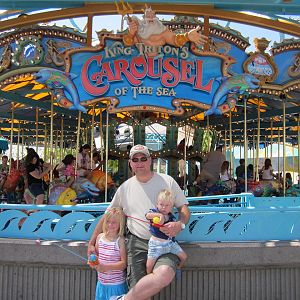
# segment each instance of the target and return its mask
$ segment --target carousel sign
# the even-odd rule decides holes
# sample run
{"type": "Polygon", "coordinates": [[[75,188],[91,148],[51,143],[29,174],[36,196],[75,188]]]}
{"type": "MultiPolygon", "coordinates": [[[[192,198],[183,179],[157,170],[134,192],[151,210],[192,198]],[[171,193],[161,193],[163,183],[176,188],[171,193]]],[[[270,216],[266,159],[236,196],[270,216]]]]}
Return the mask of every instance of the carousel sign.
{"type": "MultiPolygon", "coordinates": [[[[129,110],[151,110],[162,111],[173,114],[183,114],[182,103],[190,103],[206,110],[206,115],[215,114],[221,114],[234,106],[238,95],[242,93],[247,89],[256,89],[259,81],[253,76],[248,74],[229,76],[228,69],[234,61],[232,57],[218,53],[204,52],[200,46],[207,42],[207,38],[200,33],[200,28],[193,29],[183,34],[176,34],[165,27],[156,17],[151,8],[146,8],[143,21],[133,16],[128,19],[129,30],[124,34],[105,34],[100,47],[76,49],[66,52],[66,73],[62,75],[64,84],[56,87],[59,91],[55,93],[60,103],[66,103],[69,108],[85,111],[83,106],[98,100],[110,100],[109,112],[113,112],[129,110]]],[[[50,86],[55,89],[55,82],[59,83],[56,71],[55,80],[47,79],[50,86]]]]}
{"type": "Polygon", "coordinates": [[[143,52],[136,48],[123,47],[120,43],[114,43],[106,47],[98,54],[88,57],[81,70],[81,81],[86,92],[94,96],[103,96],[107,93],[116,96],[123,96],[148,103],[151,99],[145,99],[145,95],[163,97],[175,97],[180,94],[180,89],[185,90],[184,92],[190,99],[197,99],[199,92],[205,92],[210,93],[212,89],[213,79],[208,77],[204,71],[204,60],[189,56],[188,48],[178,49],[167,46],[162,47],[160,52],[155,56],[148,56],[143,52]],[[187,87],[191,87],[190,91],[187,87]]]}

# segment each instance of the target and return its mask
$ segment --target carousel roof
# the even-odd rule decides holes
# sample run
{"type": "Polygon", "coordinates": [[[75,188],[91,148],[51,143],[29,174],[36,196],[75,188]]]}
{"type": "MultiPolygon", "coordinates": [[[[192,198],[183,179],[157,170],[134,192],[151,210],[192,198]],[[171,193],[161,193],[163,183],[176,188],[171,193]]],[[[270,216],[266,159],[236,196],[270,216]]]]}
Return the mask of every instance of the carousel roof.
{"type": "MultiPolygon", "coordinates": [[[[104,14],[116,14],[117,10],[114,2],[110,1],[74,1],[0,1],[0,7],[3,11],[0,16],[0,76],[0,108],[1,130],[3,135],[9,135],[12,127],[10,120],[14,120],[14,128],[22,127],[27,135],[32,136],[38,131],[42,139],[45,128],[50,126],[51,92],[46,86],[35,81],[32,73],[38,71],[37,64],[30,68],[24,67],[20,73],[16,72],[21,66],[12,68],[8,77],[2,72],[6,62],[5,58],[13,55],[5,45],[21,38],[25,31],[27,35],[48,37],[45,43],[49,43],[49,37],[57,37],[64,38],[64,43],[69,43],[68,47],[81,47],[87,43],[87,34],[71,28],[47,25],[47,21],[65,19],[71,16],[82,17],[92,13],[94,16],[104,14]]],[[[229,119],[233,125],[233,133],[235,140],[242,139],[244,122],[244,101],[246,100],[248,129],[254,137],[257,132],[258,107],[260,111],[260,119],[261,135],[269,136],[271,131],[275,137],[275,131],[283,127],[283,99],[285,103],[287,134],[291,140],[297,138],[297,123],[300,110],[300,85],[298,80],[293,87],[289,86],[280,92],[265,88],[255,93],[247,93],[239,99],[229,118],[229,112],[221,116],[210,116],[208,120],[204,116],[203,109],[196,107],[189,103],[182,104],[186,113],[182,116],[170,116],[162,112],[152,112],[152,119],[166,119],[173,122],[179,122],[185,120],[199,124],[204,127],[208,124],[218,131],[229,130],[229,119]]],[[[191,13],[195,11],[198,17],[202,14],[206,16],[210,15],[216,18],[234,20],[241,22],[250,23],[273,29],[280,25],[279,31],[291,34],[295,37],[299,36],[299,27],[298,16],[300,12],[300,1],[274,0],[262,1],[258,0],[246,1],[182,1],[174,0],[172,1],[147,1],[157,12],[167,14],[191,13]],[[254,14],[264,14],[258,17],[254,14]]],[[[66,140],[69,133],[71,140],[75,140],[78,112],[61,107],[54,102],[54,130],[60,131],[62,122],[65,127],[66,140]]],[[[239,32],[216,25],[211,26],[229,35],[237,38],[246,48],[249,43],[239,32]]],[[[102,101],[95,105],[96,122],[100,122],[100,115],[105,113],[106,102],[102,101]]],[[[295,44],[299,45],[299,40],[292,39],[273,46],[273,50],[291,47],[295,44]]],[[[132,13],[140,12],[145,4],[138,1],[128,1],[132,8],[132,13]]],[[[93,106],[89,106],[88,114],[82,114],[82,125],[87,127],[91,119],[93,106]]],[[[136,112],[129,112],[121,115],[125,119],[143,119],[144,115],[136,112]]],[[[56,67],[61,68],[60,57],[56,55],[56,67]]],[[[46,45],[56,51],[60,46],[46,45]]]]}
{"type": "MultiPolygon", "coordinates": [[[[193,5],[210,5],[218,9],[234,11],[247,11],[267,15],[275,15],[279,14],[286,15],[298,15],[300,10],[300,0],[250,0],[231,1],[223,0],[218,1],[196,0],[191,1],[175,0],[169,1],[147,0],[147,4],[163,4],[172,5],[176,4],[193,5]]],[[[7,10],[13,10],[22,11],[26,13],[32,13],[38,10],[46,10],[73,8],[81,8],[87,5],[91,4],[102,3],[100,4],[112,3],[112,1],[98,0],[89,0],[85,1],[79,0],[75,0],[45,1],[47,0],[39,1],[34,0],[30,1],[17,0],[11,1],[4,1],[2,0],[0,4],[0,9],[7,10]]],[[[129,0],[128,3],[141,3],[141,1],[129,0]]],[[[13,15],[13,12],[9,13],[13,15]]]]}

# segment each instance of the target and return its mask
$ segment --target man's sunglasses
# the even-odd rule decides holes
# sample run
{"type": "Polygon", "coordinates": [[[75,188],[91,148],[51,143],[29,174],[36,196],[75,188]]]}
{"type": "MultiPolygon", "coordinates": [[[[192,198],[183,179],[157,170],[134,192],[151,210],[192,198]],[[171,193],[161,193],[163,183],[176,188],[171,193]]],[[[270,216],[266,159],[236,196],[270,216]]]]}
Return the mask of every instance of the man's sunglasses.
{"type": "Polygon", "coordinates": [[[146,162],[148,159],[148,157],[144,156],[145,157],[137,158],[132,158],[131,161],[135,163],[140,162],[146,162]]]}

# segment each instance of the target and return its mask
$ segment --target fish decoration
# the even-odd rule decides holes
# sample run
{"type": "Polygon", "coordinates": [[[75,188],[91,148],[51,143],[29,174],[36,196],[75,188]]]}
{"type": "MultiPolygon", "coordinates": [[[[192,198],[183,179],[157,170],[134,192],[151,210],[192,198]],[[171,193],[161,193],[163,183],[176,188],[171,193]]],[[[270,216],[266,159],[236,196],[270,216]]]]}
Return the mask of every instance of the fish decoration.
{"type": "Polygon", "coordinates": [[[39,83],[47,85],[48,88],[54,91],[54,94],[56,98],[56,101],[66,108],[73,110],[77,110],[81,111],[85,113],[87,112],[85,107],[80,104],[80,100],[77,89],[72,80],[78,76],[73,74],[68,74],[59,70],[55,70],[50,68],[45,68],[40,70],[36,73],[34,75],[35,80],[39,83]],[[67,98],[66,92],[69,96],[67,98]]]}
{"type": "MultiPolygon", "coordinates": [[[[257,89],[259,86],[259,82],[260,82],[257,78],[250,74],[242,74],[240,75],[236,75],[229,77],[221,77],[215,78],[216,81],[220,83],[220,84],[213,97],[212,103],[210,108],[205,112],[205,116],[214,115],[221,115],[222,111],[219,104],[224,103],[224,98],[225,96],[228,103],[227,95],[230,95],[230,100],[238,98],[233,95],[239,95],[244,93],[248,89],[257,89]]],[[[232,102],[231,105],[232,107],[232,102]]]]}

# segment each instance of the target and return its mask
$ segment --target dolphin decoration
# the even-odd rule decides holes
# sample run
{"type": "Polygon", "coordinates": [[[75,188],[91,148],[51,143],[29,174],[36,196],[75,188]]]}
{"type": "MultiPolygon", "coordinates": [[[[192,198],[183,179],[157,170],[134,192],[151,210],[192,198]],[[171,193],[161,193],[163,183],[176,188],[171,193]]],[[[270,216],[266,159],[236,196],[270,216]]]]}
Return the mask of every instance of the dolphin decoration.
{"type": "Polygon", "coordinates": [[[226,77],[216,78],[215,80],[220,82],[220,85],[216,91],[214,95],[211,107],[205,112],[205,116],[214,115],[212,114],[220,115],[222,114],[221,110],[218,108],[218,104],[222,101],[223,97],[229,94],[242,94],[248,89],[255,89],[259,87],[259,80],[251,74],[242,74],[240,75],[235,75],[231,77],[226,77]]]}
{"type": "Polygon", "coordinates": [[[95,185],[96,184],[94,184],[88,180],[83,181],[80,185],[80,186],[84,191],[92,196],[98,196],[100,191],[95,185]]]}
{"type": "Polygon", "coordinates": [[[55,70],[50,68],[44,68],[35,73],[34,77],[37,82],[42,84],[46,84],[49,88],[53,90],[58,102],[64,106],[74,110],[79,110],[86,113],[86,109],[80,103],[79,96],[76,87],[72,81],[77,76],[73,74],[68,74],[59,70],[55,70]],[[65,92],[66,92],[71,96],[71,100],[67,98],[65,92]]]}

